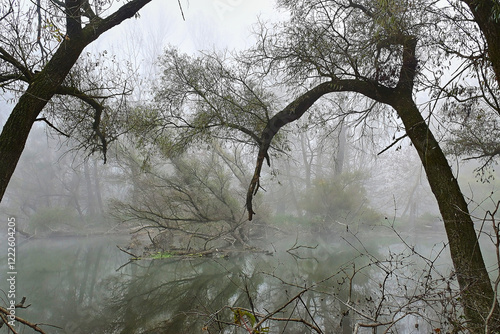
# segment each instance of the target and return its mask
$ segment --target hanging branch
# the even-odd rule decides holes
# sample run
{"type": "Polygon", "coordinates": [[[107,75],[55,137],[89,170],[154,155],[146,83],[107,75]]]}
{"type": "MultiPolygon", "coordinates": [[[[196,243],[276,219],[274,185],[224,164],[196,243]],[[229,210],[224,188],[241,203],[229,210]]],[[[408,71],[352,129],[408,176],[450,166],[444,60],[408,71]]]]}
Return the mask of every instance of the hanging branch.
{"type": "Polygon", "coordinates": [[[336,92],[350,91],[360,93],[376,101],[381,102],[386,101],[391,92],[389,88],[371,82],[354,79],[339,80],[335,78],[330,81],[324,82],[314,87],[297,98],[270,119],[263,131],[260,138],[260,147],[258,155],[254,174],[247,192],[246,202],[246,206],[248,213],[248,219],[251,221],[255,213],[253,209],[252,201],[257,192],[260,187],[260,175],[264,159],[270,167],[270,161],[268,153],[273,138],[282,127],[297,120],[319,99],[323,96],[329,93],[336,92]]]}

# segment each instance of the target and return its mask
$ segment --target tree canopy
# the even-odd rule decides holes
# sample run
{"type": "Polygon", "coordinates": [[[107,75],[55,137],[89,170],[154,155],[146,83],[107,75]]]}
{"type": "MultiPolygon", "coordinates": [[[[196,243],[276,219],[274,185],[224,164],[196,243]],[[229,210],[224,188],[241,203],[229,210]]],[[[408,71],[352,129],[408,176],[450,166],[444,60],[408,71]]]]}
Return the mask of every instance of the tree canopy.
{"type": "Polygon", "coordinates": [[[42,112],[54,95],[70,96],[80,100],[91,108],[90,118],[92,136],[105,153],[107,138],[101,122],[106,108],[103,103],[104,98],[102,90],[96,93],[96,88],[85,84],[77,74],[68,77],[86,46],[96,40],[100,35],[132,17],[151,0],[134,0],[127,2],[112,13],[113,1],[67,0],[63,2],[55,1],[38,1],[34,3],[28,1],[10,2],[4,5],[0,23],[0,28],[3,32],[0,41],[0,82],[3,89],[11,89],[19,95],[18,100],[2,130],[0,137],[0,154],[3,158],[0,164],[0,198],[4,195],[8,183],[14,171],[34,122],[41,119],[51,125],[51,121],[45,117],[39,117],[42,112]]]}

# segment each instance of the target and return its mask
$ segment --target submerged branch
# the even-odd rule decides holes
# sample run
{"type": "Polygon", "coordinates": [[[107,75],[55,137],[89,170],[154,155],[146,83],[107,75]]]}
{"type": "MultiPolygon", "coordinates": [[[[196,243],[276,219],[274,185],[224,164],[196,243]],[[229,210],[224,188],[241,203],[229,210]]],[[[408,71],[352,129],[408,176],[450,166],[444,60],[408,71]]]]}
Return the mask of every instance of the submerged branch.
{"type": "MultiPolygon", "coordinates": [[[[22,318],[16,315],[14,315],[16,321],[17,321],[29,327],[35,331],[42,334],[47,334],[44,330],[39,327],[39,324],[33,323],[22,318]]],[[[8,322],[5,321],[5,316],[10,316],[10,311],[3,307],[0,307],[0,316],[4,322],[14,334],[18,333],[10,326],[8,322]]],[[[61,329],[63,329],[59,327],[53,326],[51,326],[61,329]]]]}

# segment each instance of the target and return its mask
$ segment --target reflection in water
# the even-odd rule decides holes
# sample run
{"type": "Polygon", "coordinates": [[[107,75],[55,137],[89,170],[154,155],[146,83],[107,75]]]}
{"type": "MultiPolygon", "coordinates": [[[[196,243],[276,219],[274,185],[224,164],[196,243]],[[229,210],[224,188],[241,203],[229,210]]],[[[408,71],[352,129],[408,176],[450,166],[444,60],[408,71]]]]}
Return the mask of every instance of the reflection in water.
{"type": "MultiPolygon", "coordinates": [[[[399,241],[380,237],[361,243],[355,237],[350,240],[340,238],[317,245],[314,241],[285,241],[267,246],[275,255],[243,254],[229,258],[202,258],[150,260],[137,261],[117,270],[129,258],[114,246],[126,243],[122,238],[95,238],[39,240],[26,243],[18,248],[18,297],[27,296],[30,308],[17,311],[18,315],[37,323],[50,324],[58,327],[44,327],[51,333],[246,333],[244,329],[234,326],[234,307],[253,309],[258,316],[257,321],[274,310],[279,310],[272,317],[291,321],[268,321],[263,325],[269,328],[271,333],[305,333],[314,332],[310,327],[316,327],[325,333],[351,333],[357,323],[369,323],[369,319],[382,322],[405,315],[409,308],[394,314],[399,306],[393,303],[408,303],[408,298],[414,298],[411,305],[416,315],[426,313],[423,298],[418,299],[415,284],[417,278],[422,286],[418,289],[431,289],[430,280],[424,277],[430,273],[409,264],[417,261],[399,241]],[[295,296],[299,296],[285,308],[279,309],[295,296]],[[292,319],[302,319],[312,326],[307,326],[292,319]]],[[[422,322],[413,316],[407,316],[394,327],[401,332],[409,332],[417,326],[421,332],[432,330],[431,325],[422,322]]],[[[421,254],[431,254],[420,239],[421,254]]],[[[436,271],[439,263],[433,261],[432,265],[436,271]]],[[[3,276],[1,288],[5,290],[3,276]]],[[[441,284],[449,284],[444,278],[441,284]]],[[[435,243],[428,241],[430,248],[435,243]]],[[[442,248],[434,246],[436,252],[442,248]]]]}

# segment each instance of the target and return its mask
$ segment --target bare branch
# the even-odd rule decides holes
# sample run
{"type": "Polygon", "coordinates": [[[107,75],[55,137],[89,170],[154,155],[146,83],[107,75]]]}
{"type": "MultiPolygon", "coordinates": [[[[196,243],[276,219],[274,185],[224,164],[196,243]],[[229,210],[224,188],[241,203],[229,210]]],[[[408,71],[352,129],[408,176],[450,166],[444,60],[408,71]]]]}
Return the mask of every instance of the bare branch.
{"type": "Polygon", "coordinates": [[[57,90],[56,94],[64,95],[68,95],[76,97],[88,104],[95,110],[94,117],[94,121],[92,127],[101,142],[104,159],[104,164],[107,159],[107,139],[100,129],[100,125],[102,114],[105,108],[102,104],[97,101],[95,97],[86,94],[75,87],[60,86],[57,90]]]}
{"type": "Polygon", "coordinates": [[[388,146],[378,153],[376,154],[379,155],[380,155],[395,145],[401,140],[407,137],[407,134],[405,134],[397,138],[388,146]]]}
{"type": "Polygon", "coordinates": [[[17,60],[7,51],[2,47],[0,45],[0,59],[2,59],[14,66],[17,69],[23,74],[23,77],[18,77],[24,81],[29,82],[33,79],[33,73],[17,60]]]}
{"type": "Polygon", "coordinates": [[[57,127],[44,117],[40,118],[35,119],[35,121],[42,121],[44,122],[59,133],[60,134],[68,138],[70,137],[69,135],[63,132],[57,128],[57,127]]]}
{"type": "MultiPolygon", "coordinates": [[[[29,327],[35,331],[42,334],[47,334],[44,330],[40,328],[38,324],[33,323],[21,318],[16,315],[15,320],[29,327]]],[[[3,313],[2,318],[3,322],[6,319],[3,319],[4,315],[10,316],[10,311],[3,307],[0,307],[0,312],[3,313]]],[[[5,322],[8,326],[9,328],[14,334],[17,333],[12,327],[8,325],[8,323],[9,322],[5,322]]]]}
{"type": "Polygon", "coordinates": [[[178,0],[179,8],[180,9],[183,20],[185,21],[185,18],[182,6],[180,0],[178,0]]]}

